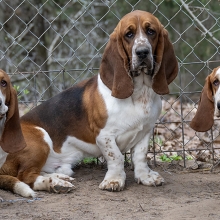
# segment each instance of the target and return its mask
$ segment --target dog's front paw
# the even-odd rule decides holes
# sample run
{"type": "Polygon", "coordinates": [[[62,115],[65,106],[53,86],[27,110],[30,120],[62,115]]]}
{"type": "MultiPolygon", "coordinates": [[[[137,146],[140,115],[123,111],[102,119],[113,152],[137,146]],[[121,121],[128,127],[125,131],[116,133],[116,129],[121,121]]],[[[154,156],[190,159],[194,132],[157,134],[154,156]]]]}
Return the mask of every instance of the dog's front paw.
{"type": "Polygon", "coordinates": [[[62,174],[58,174],[54,173],[52,174],[40,173],[43,174],[37,177],[33,187],[34,190],[45,190],[50,192],[59,193],[66,193],[71,191],[76,188],[75,187],[70,181],[71,181],[74,179],[72,178],[62,174]]]}
{"type": "Polygon", "coordinates": [[[49,190],[50,192],[59,193],[66,193],[72,191],[72,190],[76,188],[75,187],[73,184],[68,181],[66,181],[62,179],[55,177],[50,177],[49,180],[49,190]]]}
{"type": "Polygon", "coordinates": [[[71,183],[73,183],[73,182],[75,179],[65,174],[57,173],[53,173],[49,174],[47,173],[41,172],[41,175],[45,177],[59,178],[60,179],[67,181],[71,183]]]}
{"type": "Polygon", "coordinates": [[[123,173],[116,175],[111,175],[113,176],[108,175],[108,172],[106,175],[105,179],[100,183],[99,188],[103,190],[114,191],[122,191],[124,189],[125,183],[126,175],[123,171],[123,173]]]}
{"type": "Polygon", "coordinates": [[[121,179],[117,179],[107,180],[105,179],[100,183],[99,188],[103,190],[114,191],[120,191],[124,189],[125,181],[119,180],[121,179]]]}
{"type": "Polygon", "coordinates": [[[146,169],[148,170],[140,170],[135,172],[135,179],[138,184],[142,183],[143,185],[152,186],[159,186],[163,184],[165,182],[163,177],[158,173],[149,169],[150,170],[146,169]]]}

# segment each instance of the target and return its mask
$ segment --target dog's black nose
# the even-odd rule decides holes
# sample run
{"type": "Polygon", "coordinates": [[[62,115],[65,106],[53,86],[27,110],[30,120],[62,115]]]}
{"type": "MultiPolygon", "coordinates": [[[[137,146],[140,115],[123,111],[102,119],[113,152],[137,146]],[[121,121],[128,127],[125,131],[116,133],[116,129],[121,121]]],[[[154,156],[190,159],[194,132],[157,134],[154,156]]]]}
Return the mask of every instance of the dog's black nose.
{"type": "Polygon", "coordinates": [[[219,102],[218,100],[217,105],[218,110],[220,110],[220,100],[219,102]]]}
{"type": "Polygon", "coordinates": [[[144,59],[145,59],[149,53],[149,49],[148,49],[144,47],[140,47],[138,48],[137,48],[135,52],[137,53],[135,54],[139,57],[137,58],[144,59]]]}

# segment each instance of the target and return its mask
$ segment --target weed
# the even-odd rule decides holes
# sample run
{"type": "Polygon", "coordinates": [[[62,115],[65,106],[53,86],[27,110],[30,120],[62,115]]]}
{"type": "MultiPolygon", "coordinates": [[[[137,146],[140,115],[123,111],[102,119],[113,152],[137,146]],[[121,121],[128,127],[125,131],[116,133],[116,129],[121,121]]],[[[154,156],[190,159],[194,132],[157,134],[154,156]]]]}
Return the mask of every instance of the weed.
{"type": "Polygon", "coordinates": [[[85,164],[90,164],[97,163],[97,158],[89,157],[85,158],[84,158],[82,162],[85,164]]]}
{"type": "MultiPolygon", "coordinates": [[[[20,93],[21,95],[20,95],[18,95],[18,99],[22,98],[21,97],[21,96],[22,95],[20,92],[19,92],[20,86],[19,85],[15,85],[13,86],[14,88],[17,92],[17,93],[20,93]]],[[[22,91],[23,95],[28,95],[30,92],[28,89],[25,89],[22,91]]]]}
{"type": "MultiPolygon", "coordinates": [[[[167,162],[178,161],[183,160],[182,156],[175,154],[177,155],[166,156],[168,155],[164,154],[159,157],[160,158],[162,162],[167,162]]],[[[192,160],[193,159],[192,156],[188,155],[189,156],[186,156],[187,161],[188,160],[192,160]]]]}

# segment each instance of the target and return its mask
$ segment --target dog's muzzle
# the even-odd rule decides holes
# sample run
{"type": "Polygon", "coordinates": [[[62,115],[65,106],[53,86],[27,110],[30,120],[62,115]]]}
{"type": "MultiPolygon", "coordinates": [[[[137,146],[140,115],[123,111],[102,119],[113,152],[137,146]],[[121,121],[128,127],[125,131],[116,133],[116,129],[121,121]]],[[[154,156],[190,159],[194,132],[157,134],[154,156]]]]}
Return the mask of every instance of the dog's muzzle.
{"type": "Polygon", "coordinates": [[[130,70],[130,75],[134,77],[136,77],[140,75],[142,73],[146,74],[151,76],[153,71],[153,63],[151,55],[151,49],[145,45],[141,45],[137,47],[134,52],[136,57],[136,63],[135,68],[130,70]]]}
{"type": "Polygon", "coordinates": [[[130,75],[133,77],[137,77],[138,76],[142,73],[147,74],[145,75],[150,75],[151,77],[152,73],[152,71],[150,68],[149,70],[147,66],[139,66],[137,69],[137,70],[130,71],[130,75]]]}

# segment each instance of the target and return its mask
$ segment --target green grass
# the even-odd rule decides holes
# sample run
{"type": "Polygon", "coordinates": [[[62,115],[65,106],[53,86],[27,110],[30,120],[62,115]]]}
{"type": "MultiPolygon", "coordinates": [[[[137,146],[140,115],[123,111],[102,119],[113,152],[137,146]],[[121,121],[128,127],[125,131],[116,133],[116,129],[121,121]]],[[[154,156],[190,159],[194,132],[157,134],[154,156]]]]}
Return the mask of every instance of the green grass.
{"type": "Polygon", "coordinates": [[[85,164],[90,164],[97,163],[97,158],[89,157],[85,158],[84,158],[82,162],[85,164]]]}
{"type": "MultiPolygon", "coordinates": [[[[182,156],[178,155],[166,156],[168,155],[164,154],[160,156],[161,161],[163,162],[167,162],[178,161],[183,160],[182,156]]],[[[193,159],[192,156],[186,156],[187,161],[188,160],[192,160],[193,159]]]]}

